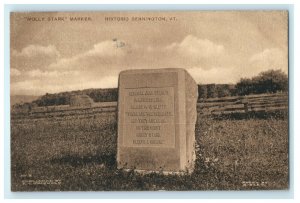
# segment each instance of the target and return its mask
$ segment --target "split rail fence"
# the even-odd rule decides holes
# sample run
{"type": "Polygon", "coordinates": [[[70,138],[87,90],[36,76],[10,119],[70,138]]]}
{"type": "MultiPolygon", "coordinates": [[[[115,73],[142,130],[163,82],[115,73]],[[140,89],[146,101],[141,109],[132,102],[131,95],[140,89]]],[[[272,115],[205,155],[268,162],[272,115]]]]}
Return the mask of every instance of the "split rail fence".
{"type": "MultiPolygon", "coordinates": [[[[288,109],[288,95],[284,93],[277,93],[275,94],[266,94],[258,95],[240,96],[230,97],[203,99],[198,101],[197,106],[197,110],[199,114],[206,115],[217,115],[221,114],[242,113],[264,111],[264,112],[288,109]]],[[[29,110],[25,111],[12,111],[11,115],[14,120],[14,118],[31,117],[35,118],[46,117],[51,117],[68,115],[87,114],[92,114],[102,112],[117,112],[117,102],[102,102],[100,103],[94,103],[93,105],[86,107],[82,107],[65,105],[57,106],[39,107],[35,107],[29,110]]]]}

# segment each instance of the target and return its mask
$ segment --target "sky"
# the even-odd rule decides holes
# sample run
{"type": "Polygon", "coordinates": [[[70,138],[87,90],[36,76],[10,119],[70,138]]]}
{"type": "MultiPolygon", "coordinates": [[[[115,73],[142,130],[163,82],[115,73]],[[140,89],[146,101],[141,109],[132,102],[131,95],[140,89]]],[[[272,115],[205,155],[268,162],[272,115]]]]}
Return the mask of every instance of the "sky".
{"type": "Polygon", "coordinates": [[[102,12],[44,13],[11,13],[10,42],[10,77],[11,95],[38,95],[91,88],[113,88],[118,86],[118,75],[120,71],[130,69],[184,68],[188,71],[198,84],[216,83],[220,84],[237,82],[243,77],[252,77],[263,71],[271,69],[279,69],[286,73],[288,72],[288,13],[284,11],[206,11],[168,12],[102,12]]]}

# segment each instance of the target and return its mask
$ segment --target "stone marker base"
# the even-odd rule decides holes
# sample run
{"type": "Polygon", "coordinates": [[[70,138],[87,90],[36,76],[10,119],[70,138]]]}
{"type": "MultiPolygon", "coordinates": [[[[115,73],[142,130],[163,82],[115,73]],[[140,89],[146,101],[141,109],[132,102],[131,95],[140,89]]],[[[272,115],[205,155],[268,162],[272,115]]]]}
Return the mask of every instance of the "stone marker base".
{"type": "Polygon", "coordinates": [[[136,173],[140,174],[145,175],[153,173],[165,175],[183,175],[190,174],[193,172],[185,171],[163,171],[165,170],[157,171],[146,170],[136,169],[123,169],[124,171],[129,172],[133,170],[136,173]]]}

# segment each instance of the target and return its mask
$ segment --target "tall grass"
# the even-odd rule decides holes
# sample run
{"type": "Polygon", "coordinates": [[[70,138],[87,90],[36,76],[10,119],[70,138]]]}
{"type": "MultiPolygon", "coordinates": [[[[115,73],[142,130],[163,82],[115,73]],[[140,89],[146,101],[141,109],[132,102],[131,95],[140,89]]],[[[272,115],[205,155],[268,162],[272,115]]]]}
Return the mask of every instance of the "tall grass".
{"type": "Polygon", "coordinates": [[[142,175],[132,171],[125,171],[116,169],[117,131],[116,113],[96,113],[92,115],[70,116],[33,119],[12,119],[11,124],[12,191],[74,190],[144,190],[230,190],[267,189],[288,189],[288,126],[287,111],[262,115],[250,115],[246,116],[236,115],[222,117],[198,116],[196,127],[196,145],[197,155],[195,171],[191,174],[177,175],[167,175],[151,173],[142,175]]]}

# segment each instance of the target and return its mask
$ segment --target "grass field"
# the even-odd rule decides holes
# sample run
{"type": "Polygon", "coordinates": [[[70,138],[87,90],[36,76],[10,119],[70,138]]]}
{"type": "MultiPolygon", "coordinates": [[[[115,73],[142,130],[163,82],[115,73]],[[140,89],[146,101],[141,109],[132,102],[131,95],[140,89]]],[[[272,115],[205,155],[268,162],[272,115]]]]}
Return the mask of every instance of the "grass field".
{"type": "Polygon", "coordinates": [[[197,155],[195,171],[190,175],[166,175],[153,173],[144,175],[138,174],[133,171],[125,171],[116,169],[117,131],[116,114],[107,112],[84,115],[30,119],[23,118],[11,120],[11,167],[12,191],[74,190],[83,190],[87,191],[98,190],[211,190],[247,190],[287,189],[289,184],[288,151],[288,122],[287,111],[271,113],[257,113],[246,115],[235,115],[223,117],[202,116],[198,115],[196,127],[196,147],[197,155]]]}

